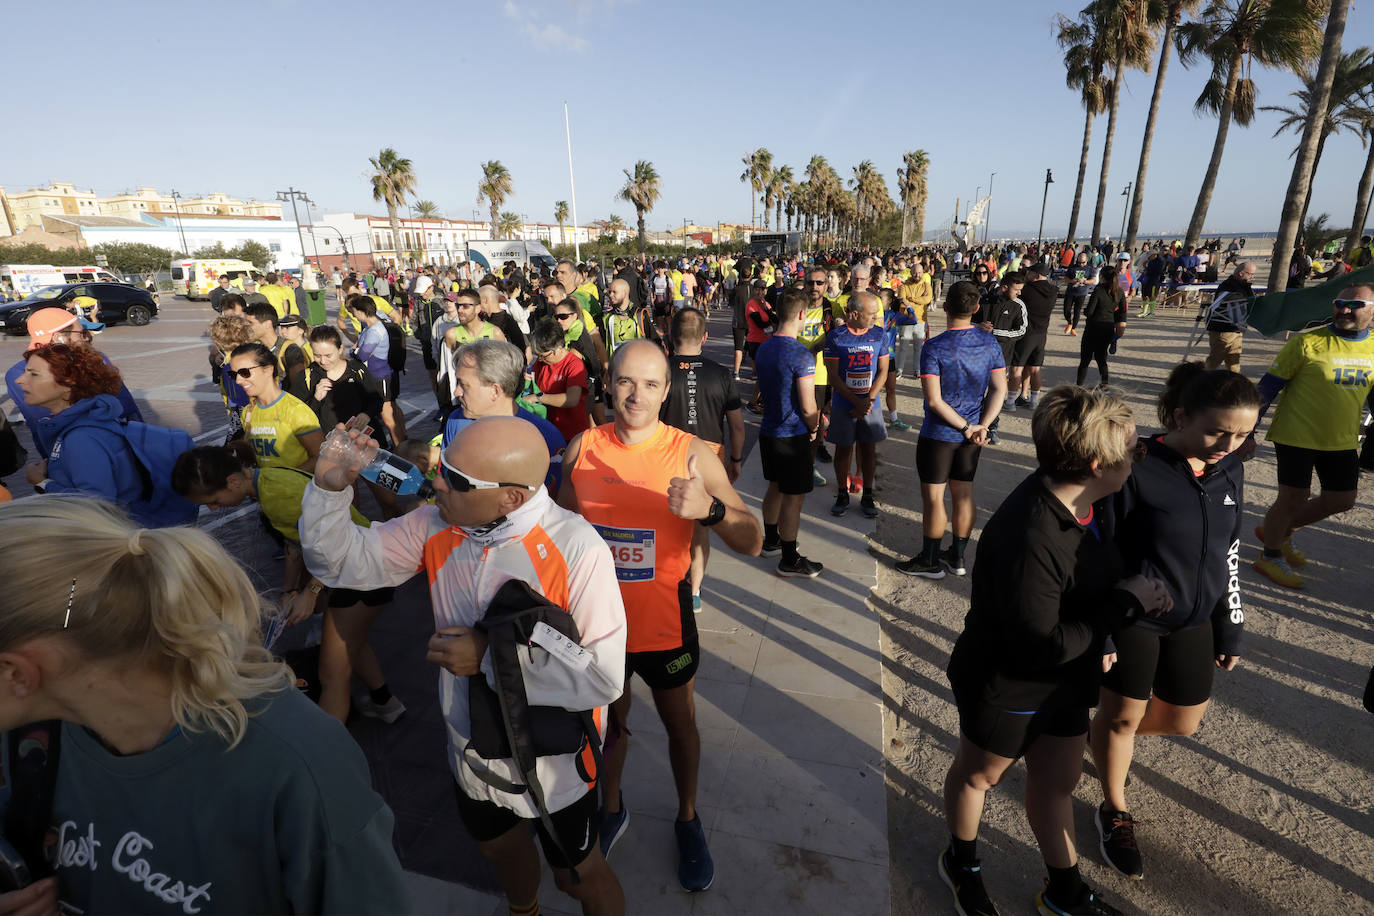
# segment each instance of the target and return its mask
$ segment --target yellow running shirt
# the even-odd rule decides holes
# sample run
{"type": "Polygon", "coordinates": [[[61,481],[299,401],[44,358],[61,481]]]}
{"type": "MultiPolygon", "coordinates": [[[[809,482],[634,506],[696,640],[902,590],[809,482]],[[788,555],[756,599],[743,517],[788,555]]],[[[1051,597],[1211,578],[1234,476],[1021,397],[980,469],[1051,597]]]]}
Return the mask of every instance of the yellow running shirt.
{"type": "Polygon", "coordinates": [[[1362,407],[1374,381],[1374,334],[1368,334],[1361,340],[1344,339],[1328,326],[1295,336],[1286,343],[1267,372],[1288,381],[1281,393],[1266,439],[1275,443],[1323,451],[1353,450],[1359,447],[1358,438],[1362,407]]]}
{"type": "Polygon", "coordinates": [[[307,405],[289,393],[283,392],[277,400],[266,406],[250,404],[241,409],[241,421],[248,441],[252,444],[260,468],[273,467],[299,467],[309,459],[309,454],[299,440],[303,436],[321,430],[318,417],[307,405]]]}
{"type": "Polygon", "coordinates": [[[816,372],[812,383],[817,386],[826,386],[828,378],[822,352],[819,344],[827,328],[828,316],[833,308],[832,303],[823,299],[821,306],[813,308],[808,307],[803,316],[803,324],[798,333],[797,339],[816,353],[816,372]]]}
{"type": "MultiPolygon", "coordinates": [[[[272,527],[292,542],[299,543],[298,523],[302,512],[302,503],[306,488],[313,478],[311,474],[296,468],[266,467],[255,470],[256,488],[259,505],[272,527]]],[[[354,524],[364,527],[370,527],[370,521],[358,511],[357,507],[351,507],[351,516],[354,524]]]]}

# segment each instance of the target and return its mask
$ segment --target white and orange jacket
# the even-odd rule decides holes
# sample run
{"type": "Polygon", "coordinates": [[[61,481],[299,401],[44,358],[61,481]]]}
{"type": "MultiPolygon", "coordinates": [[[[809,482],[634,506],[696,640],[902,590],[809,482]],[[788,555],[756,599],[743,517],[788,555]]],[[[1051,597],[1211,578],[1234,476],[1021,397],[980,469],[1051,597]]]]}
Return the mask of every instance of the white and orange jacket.
{"type": "MultiPolygon", "coordinates": [[[[626,619],[613,561],[605,543],[585,519],[556,505],[543,487],[493,531],[465,531],[444,522],[434,506],[424,506],[398,518],[366,528],[350,523],[351,491],[324,491],[311,482],[306,489],[299,529],[306,564],[312,574],[331,587],[365,589],[398,586],[422,570],[427,574],[436,627],[475,626],[504,582],[517,578],[571,613],[592,662],[580,673],[537,645],[518,648],[529,704],[593,711],[594,722],[604,735],[607,705],[621,695],[624,682],[626,619]]],[[[438,687],[447,730],[451,772],[469,798],[490,801],[529,819],[538,815],[529,795],[504,793],[473,775],[462,755],[470,737],[468,682],[440,667],[438,687]]],[[[583,797],[598,776],[590,751],[584,751],[580,762],[575,754],[538,758],[537,771],[550,813],[555,812],[583,797]]],[[[523,782],[511,759],[484,761],[471,754],[468,760],[513,783],[523,782]]],[[[490,656],[482,662],[482,670],[491,685],[490,656]]]]}

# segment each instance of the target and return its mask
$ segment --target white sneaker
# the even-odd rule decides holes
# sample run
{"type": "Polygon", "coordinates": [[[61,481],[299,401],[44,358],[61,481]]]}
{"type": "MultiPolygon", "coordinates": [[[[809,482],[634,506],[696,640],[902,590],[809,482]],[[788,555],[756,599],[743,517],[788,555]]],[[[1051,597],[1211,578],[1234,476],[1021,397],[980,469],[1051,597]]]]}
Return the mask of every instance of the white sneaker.
{"type": "Polygon", "coordinates": [[[355,700],[354,705],[359,714],[367,717],[379,719],[387,724],[393,724],[407,709],[395,694],[384,704],[378,704],[365,694],[355,700]]]}

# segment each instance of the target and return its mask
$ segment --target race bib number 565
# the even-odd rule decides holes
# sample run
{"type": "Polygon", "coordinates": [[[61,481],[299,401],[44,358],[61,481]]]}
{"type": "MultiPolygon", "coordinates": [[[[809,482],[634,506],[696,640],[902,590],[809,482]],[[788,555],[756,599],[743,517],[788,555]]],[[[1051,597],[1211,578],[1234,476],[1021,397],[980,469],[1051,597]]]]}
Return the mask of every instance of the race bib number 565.
{"type": "Polygon", "coordinates": [[[615,565],[618,581],[625,582],[650,581],[654,578],[656,534],[655,529],[625,528],[601,525],[593,525],[609,548],[615,565]]]}

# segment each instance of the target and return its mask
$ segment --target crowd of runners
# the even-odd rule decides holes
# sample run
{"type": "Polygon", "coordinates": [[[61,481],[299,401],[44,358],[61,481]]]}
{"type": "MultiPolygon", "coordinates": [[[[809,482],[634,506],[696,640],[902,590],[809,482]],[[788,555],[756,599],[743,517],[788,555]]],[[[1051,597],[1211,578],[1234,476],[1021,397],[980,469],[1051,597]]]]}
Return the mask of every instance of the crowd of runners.
{"type": "Polygon", "coordinates": [[[972,576],[971,606],[947,667],[961,732],[944,788],[949,841],[935,866],[962,914],[993,914],[976,842],[985,797],[1018,758],[1027,760],[1026,812],[1047,868],[1036,906],[1045,914],[1116,914],[1078,873],[1071,800],[1089,749],[1102,787],[1095,843],[1109,866],[1136,879],[1146,871],[1126,790],[1136,736],[1192,734],[1206,712],[1214,675],[1243,658],[1242,551],[1258,572],[1288,589],[1305,585],[1295,533],[1355,504],[1364,405],[1374,385],[1374,284],[1355,282],[1334,298],[1330,323],[1292,337],[1264,373],[1242,373],[1239,324],[1213,311],[1207,363],[1181,363],[1167,377],[1148,433],[1108,381],[1129,322],[1168,306],[1171,291],[1215,279],[1219,294],[1249,302],[1254,271],[1240,241],[1196,251],[1162,243],[1131,252],[1067,245],[820,251],[797,257],[704,256],[595,265],[562,260],[548,276],[510,263],[476,280],[466,269],[373,270],[332,276],[338,315],[313,327],[299,281],[268,273],[250,287],[223,279],[212,295],[209,362],[225,406],[226,441],[206,446],[150,422],[75,313],[43,308],[28,319],[29,348],[5,378],[37,454],[25,465],[13,430],[0,431],[0,455],[41,494],[0,504],[0,574],[15,602],[0,625],[0,717],[9,787],[4,832],[34,883],[0,895],[0,912],[147,911],[155,901],[195,912],[404,911],[390,811],[371,788],[362,753],[336,724],[356,714],[391,723],[406,713],[368,643],[369,630],[403,583],[424,573],[435,624],[425,657],[436,666],[457,810],[518,916],[538,913],[539,845],[559,887],[591,914],[630,910],[608,855],[631,826],[620,785],[630,761],[630,677],[641,677],[664,727],[676,801],[677,878],[685,892],[707,891],[716,873],[698,811],[700,756],[693,683],[702,655],[696,624],[713,531],[729,551],[765,558],[778,576],[816,578],[826,571],[802,552],[803,505],[815,488],[833,488],[832,516],[878,517],[878,443],[918,426],[912,464],[889,452],[882,473],[920,483],[921,550],[895,567],[911,577],[972,576]],[[199,511],[252,503],[281,552],[280,593],[264,616],[246,574],[209,535],[184,528],[199,511]],[[982,449],[1000,445],[999,415],[1029,410],[1037,467],[986,519],[975,564],[966,561],[979,507],[974,485],[982,449]],[[1278,467],[1278,496],[1246,548],[1244,473],[1265,423],[1278,467]],[[302,632],[319,648],[317,713],[271,647],[302,632]],[[1049,385],[1043,363],[1059,315],[1081,349],[1075,384],[1049,385]],[[757,517],[734,488],[747,458],[745,411],[757,417],[757,453],[767,488],[757,517]],[[418,354],[434,403],[407,418],[398,382],[418,354]],[[728,318],[734,363],[722,366],[702,353],[713,311],[728,318]],[[909,425],[897,410],[903,389],[923,404],[909,425]]]}

